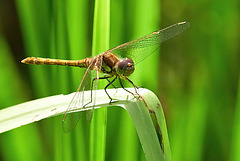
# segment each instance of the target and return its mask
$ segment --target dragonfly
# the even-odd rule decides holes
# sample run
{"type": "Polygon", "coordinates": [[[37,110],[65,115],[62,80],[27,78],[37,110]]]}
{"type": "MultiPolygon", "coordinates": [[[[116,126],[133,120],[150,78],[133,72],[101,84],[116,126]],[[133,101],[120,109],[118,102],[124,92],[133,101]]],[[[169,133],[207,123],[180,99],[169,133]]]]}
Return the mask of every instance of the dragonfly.
{"type": "Polygon", "coordinates": [[[177,23],[158,31],[156,31],[150,34],[140,38],[120,45],[106,51],[92,58],[87,58],[79,60],[66,60],[46,58],[32,57],[27,57],[20,62],[27,64],[44,65],[56,65],[71,66],[83,68],[87,68],[85,72],[79,86],[68,107],[63,117],[63,131],[67,133],[71,131],[75,127],[81,116],[81,112],[71,112],[75,109],[80,107],[84,108],[92,102],[92,108],[88,114],[88,120],[91,120],[94,108],[96,101],[96,93],[99,79],[100,80],[105,78],[108,82],[104,89],[111,102],[113,101],[113,98],[108,94],[107,89],[111,84],[114,88],[113,82],[118,80],[121,87],[135,97],[137,96],[141,97],[137,92],[138,87],[128,78],[135,70],[135,65],[139,63],[148,57],[156,51],[159,47],[161,43],[178,35],[188,28],[190,25],[190,23],[185,21],[183,22],[177,23]],[[135,90],[135,93],[128,90],[122,85],[122,80],[126,80],[132,84],[135,90]],[[86,103],[84,97],[84,91],[89,87],[91,91],[90,101],[86,103]],[[99,76],[101,72],[104,76],[99,76]]]}

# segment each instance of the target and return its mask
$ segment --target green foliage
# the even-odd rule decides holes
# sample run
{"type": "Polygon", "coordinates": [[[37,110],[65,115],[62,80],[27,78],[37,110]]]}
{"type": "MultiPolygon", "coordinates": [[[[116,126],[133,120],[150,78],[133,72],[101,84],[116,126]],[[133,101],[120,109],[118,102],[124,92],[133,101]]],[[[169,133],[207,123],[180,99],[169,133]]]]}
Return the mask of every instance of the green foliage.
{"type": "MultiPolygon", "coordinates": [[[[130,78],[136,85],[145,87],[155,92],[161,100],[166,118],[169,131],[169,136],[173,160],[183,161],[188,160],[238,160],[239,142],[238,136],[239,100],[237,96],[239,85],[239,8],[239,1],[235,0],[230,1],[195,1],[191,0],[177,1],[139,0],[113,0],[107,9],[99,12],[108,14],[106,19],[98,23],[108,26],[110,22],[110,28],[103,28],[104,32],[110,32],[110,46],[108,40],[102,42],[107,46],[93,48],[97,53],[103,51],[108,47],[113,47],[181,21],[185,20],[191,23],[191,27],[185,32],[179,36],[161,44],[161,55],[157,52],[149,58],[136,66],[136,70],[130,78]]],[[[74,0],[68,1],[56,0],[52,1],[44,0],[39,1],[29,0],[15,0],[17,14],[12,22],[11,14],[0,14],[0,76],[0,107],[4,108],[28,100],[62,93],[67,94],[76,90],[84,70],[76,68],[41,66],[27,66],[20,63],[21,59],[30,56],[70,59],[81,59],[91,55],[93,35],[102,33],[92,33],[95,15],[94,2],[86,0],[74,0]],[[11,28],[5,26],[16,20],[16,16],[20,25],[25,53],[20,53],[12,43],[19,40],[18,33],[12,32],[15,37],[10,39],[11,28]]],[[[61,124],[62,116],[29,125],[1,134],[1,160],[7,160],[61,160],[89,160],[90,148],[90,129],[88,123],[81,120],[71,134],[63,134],[61,124]]],[[[129,116],[124,110],[113,108],[108,110],[106,137],[106,151],[105,156],[106,160],[146,160],[134,126],[129,116]]],[[[6,5],[0,4],[0,11],[7,12],[6,5]]]]}

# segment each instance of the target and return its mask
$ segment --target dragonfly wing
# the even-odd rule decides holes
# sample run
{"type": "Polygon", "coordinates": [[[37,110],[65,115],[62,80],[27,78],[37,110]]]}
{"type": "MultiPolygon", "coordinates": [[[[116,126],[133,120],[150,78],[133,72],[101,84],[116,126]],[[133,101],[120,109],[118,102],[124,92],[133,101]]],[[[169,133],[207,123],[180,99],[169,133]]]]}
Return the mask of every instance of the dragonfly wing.
{"type": "Polygon", "coordinates": [[[102,61],[102,57],[97,57],[94,65],[94,69],[92,71],[92,76],[95,76],[95,78],[92,78],[92,82],[93,80],[91,89],[92,91],[91,90],[92,94],[92,105],[93,105],[91,110],[87,111],[86,117],[89,123],[91,122],[92,117],[94,109],[96,102],[96,93],[98,88],[99,76],[101,71],[102,61]]]}
{"type": "Polygon", "coordinates": [[[134,63],[136,64],[140,62],[149,56],[155,51],[159,48],[161,42],[163,42],[174,37],[178,35],[185,30],[190,26],[190,23],[186,22],[182,22],[175,24],[163,29],[159,31],[154,32],[141,38],[125,43],[107,51],[112,52],[112,53],[122,57],[123,58],[129,57],[129,58],[133,59],[134,63]]]}
{"type": "MultiPolygon", "coordinates": [[[[66,133],[71,132],[72,130],[76,125],[81,117],[84,113],[85,112],[72,112],[75,110],[81,108],[85,108],[85,105],[89,103],[90,103],[91,98],[87,99],[85,98],[84,91],[89,90],[91,85],[91,78],[93,74],[91,69],[94,64],[95,63],[91,63],[85,72],[81,82],[77,90],[68,107],[65,113],[62,121],[63,131],[66,133]],[[87,102],[83,100],[85,100],[90,100],[87,102]]],[[[94,61],[95,60],[91,61],[94,62],[94,61]]]]}
{"type": "Polygon", "coordinates": [[[94,108],[96,104],[96,94],[98,86],[99,76],[99,71],[94,71],[96,70],[92,71],[95,73],[92,75],[96,75],[95,79],[92,85],[92,109],[87,111],[86,112],[86,118],[89,123],[90,123],[93,115],[94,108]]]}

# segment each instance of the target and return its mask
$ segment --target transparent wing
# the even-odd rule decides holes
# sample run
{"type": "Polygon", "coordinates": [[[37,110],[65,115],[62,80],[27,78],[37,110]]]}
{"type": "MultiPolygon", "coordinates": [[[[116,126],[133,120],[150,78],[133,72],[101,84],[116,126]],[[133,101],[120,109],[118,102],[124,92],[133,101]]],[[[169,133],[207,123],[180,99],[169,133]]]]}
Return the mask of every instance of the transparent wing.
{"type": "Polygon", "coordinates": [[[93,81],[92,84],[91,90],[92,88],[91,95],[92,95],[91,97],[92,101],[91,99],[93,105],[91,110],[87,111],[87,113],[86,117],[89,123],[90,123],[92,118],[94,109],[96,102],[96,97],[97,93],[96,93],[98,88],[99,76],[101,71],[102,61],[102,57],[97,57],[94,65],[94,69],[91,71],[95,74],[91,74],[95,76],[95,78],[91,80],[93,81]]]}
{"type": "MultiPolygon", "coordinates": [[[[85,106],[90,104],[90,103],[94,106],[95,104],[96,103],[91,101],[92,98],[86,99],[85,98],[84,91],[88,90],[91,88],[93,76],[94,78],[96,74],[96,71],[92,70],[94,68],[95,63],[94,63],[97,58],[95,58],[86,70],[84,74],[83,78],[77,90],[68,107],[65,113],[62,121],[63,131],[66,133],[70,132],[76,125],[84,113],[85,112],[71,112],[78,108],[85,108],[85,106]],[[85,102],[83,101],[85,100],[89,100],[90,101],[85,102]]],[[[91,117],[90,115],[94,112],[90,111],[87,111],[87,119],[91,117]]],[[[94,95],[90,96],[93,97],[93,96],[94,95]]]]}
{"type": "Polygon", "coordinates": [[[140,62],[149,56],[155,51],[157,50],[161,42],[163,42],[178,35],[185,30],[190,26],[190,23],[186,22],[182,22],[175,24],[163,29],[159,31],[153,32],[153,33],[138,39],[128,42],[111,49],[107,51],[111,52],[116,55],[123,57],[121,58],[125,58],[127,57],[131,58],[134,62],[136,64],[140,62]]]}

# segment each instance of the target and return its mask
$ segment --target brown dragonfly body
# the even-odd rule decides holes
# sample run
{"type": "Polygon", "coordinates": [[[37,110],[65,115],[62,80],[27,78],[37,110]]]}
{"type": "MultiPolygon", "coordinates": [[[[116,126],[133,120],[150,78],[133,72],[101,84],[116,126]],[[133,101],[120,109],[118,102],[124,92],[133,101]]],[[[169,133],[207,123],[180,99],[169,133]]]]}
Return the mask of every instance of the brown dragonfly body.
{"type": "Polygon", "coordinates": [[[123,78],[124,77],[129,76],[134,70],[134,65],[131,59],[130,58],[126,58],[129,60],[128,65],[128,66],[132,68],[132,72],[127,74],[126,72],[121,73],[117,72],[118,64],[120,61],[120,59],[114,54],[109,51],[107,51],[93,58],[87,58],[80,60],[64,60],[58,59],[44,58],[28,57],[21,61],[22,63],[26,64],[45,65],[54,65],[71,66],[83,68],[88,68],[92,70],[96,70],[103,73],[113,76],[115,75],[123,78]]]}

